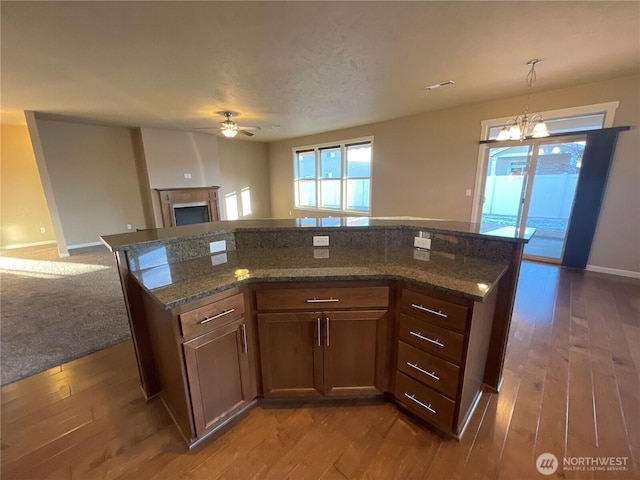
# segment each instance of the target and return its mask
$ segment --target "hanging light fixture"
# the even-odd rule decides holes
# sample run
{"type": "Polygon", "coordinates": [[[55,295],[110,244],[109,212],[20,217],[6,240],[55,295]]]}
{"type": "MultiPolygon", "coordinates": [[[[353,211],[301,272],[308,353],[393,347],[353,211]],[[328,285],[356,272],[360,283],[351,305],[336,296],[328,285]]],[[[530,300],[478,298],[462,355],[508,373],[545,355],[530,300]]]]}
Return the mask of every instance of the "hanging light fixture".
{"type": "Polygon", "coordinates": [[[512,140],[518,140],[522,141],[528,136],[535,138],[547,137],[549,134],[547,127],[541,114],[535,114],[530,117],[528,116],[529,102],[531,94],[536,78],[535,65],[542,61],[539,59],[533,59],[526,63],[531,67],[526,79],[528,89],[526,105],[524,114],[507,121],[496,138],[497,141],[512,140]]]}

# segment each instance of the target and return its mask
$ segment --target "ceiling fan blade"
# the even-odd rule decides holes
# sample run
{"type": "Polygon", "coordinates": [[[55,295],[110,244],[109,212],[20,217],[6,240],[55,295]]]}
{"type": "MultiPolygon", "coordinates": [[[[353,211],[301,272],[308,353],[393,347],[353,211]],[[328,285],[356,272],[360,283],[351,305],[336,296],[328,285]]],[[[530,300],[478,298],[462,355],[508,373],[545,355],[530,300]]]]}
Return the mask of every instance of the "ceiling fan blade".
{"type": "Polygon", "coordinates": [[[238,132],[246,136],[254,136],[254,134],[248,131],[240,129],[238,129],[238,132]]]}
{"type": "Polygon", "coordinates": [[[242,126],[238,125],[238,128],[241,129],[251,131],[256,131],[261,130],[261,127],[257,126],[242,126]]]}

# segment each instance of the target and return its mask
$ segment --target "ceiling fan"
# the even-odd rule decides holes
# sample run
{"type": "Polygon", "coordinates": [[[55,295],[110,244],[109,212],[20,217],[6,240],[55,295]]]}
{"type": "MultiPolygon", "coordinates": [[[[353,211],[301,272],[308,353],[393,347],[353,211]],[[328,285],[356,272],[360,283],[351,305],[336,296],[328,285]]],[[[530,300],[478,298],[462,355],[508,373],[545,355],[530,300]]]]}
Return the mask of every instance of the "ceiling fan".
{"type": "MultiPolygon", "coordinates": [[[[240,126],[235,123],[231,118],[234,114],[230,111],[219,112],[222,113],[227,120],[220,122],[220,132],[226,137],[230,138],[234,137],[239,133],[243,135],[250,136],[255,135],[250,131],[260,130],[260,127],[256,126],[240,126]]],[[[211,129],[216,127],[205,127],[204,129],[211,129]]]]}

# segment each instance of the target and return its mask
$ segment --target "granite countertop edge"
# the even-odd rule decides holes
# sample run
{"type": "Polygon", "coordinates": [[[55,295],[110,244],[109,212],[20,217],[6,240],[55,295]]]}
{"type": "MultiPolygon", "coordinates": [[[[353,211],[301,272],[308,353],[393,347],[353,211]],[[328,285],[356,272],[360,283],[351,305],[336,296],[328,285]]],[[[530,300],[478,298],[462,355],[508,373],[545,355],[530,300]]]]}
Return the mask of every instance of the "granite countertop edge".
{"type": "MultiPolygon", "coordinates": [[[[396,280],[405,281],[415,286],[430,288],[445,293],[479,302],[483,302],[487,295],[491,293],[509,267],[505,265],[501,272],[491,283],[484,295],[476,295],[467,291],[447,287],[443,285],[391,273],[365,273],[357,275],[334,275],[300,276],[296,275],[286,276],[253,276],[229,282],[182,297],[167,301],[163,300],[162,292],[157,289],[149,289],[136,279],[136,280],[166,311],[215,294],[223,292],[232,288],[254,283],[307,282],[336,281],[383,281],[396,280]]],[[[165,295],[170,298],[173,295],[165,295]]]]}

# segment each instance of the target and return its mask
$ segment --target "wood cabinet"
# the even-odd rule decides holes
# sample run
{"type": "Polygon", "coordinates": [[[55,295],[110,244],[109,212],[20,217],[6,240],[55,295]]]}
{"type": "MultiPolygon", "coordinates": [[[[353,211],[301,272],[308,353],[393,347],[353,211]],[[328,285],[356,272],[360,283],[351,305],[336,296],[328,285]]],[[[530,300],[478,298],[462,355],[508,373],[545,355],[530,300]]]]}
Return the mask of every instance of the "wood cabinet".
{"type": "Polygon", "coordinates": [[[406,286],[401,290],[397,326],[396,365],[394,394],[398,402],[420,417],[444,431],[457,437],[461,436],[465,426],[482,392],[482,382],[491,331],[491,321],[495,305],[495,293],[490,294],[483,304],[457,297],[448,296],[429,290],[406,286]]]}
{"type": "Polygon", "coordinates": [[[188,340],[183,343],[184,358],[196,436],[201,437],[225,422],[251,403],[257,395],[255,381],[250,368],[249,348],[252,339],[244,316],[244,295],[240,293],[218,300],[181,314],[179,318],[184,338],[188,340]]]}
{"type": "Polygon", "coordinates": [[[268,289],[256,291],[264,396],[268,398],[328,396],[379,395],[387,389],[388,381],[388,322],[389,288],[377,287],[268,289]],[[309,306],[327,309],[316,308],[309,311],[309,306]]]}
{"type": "Polygon", "coordinates": [[[256,343],[254,322],[250,315],[246,315],[245,294],[237,287],[166,311],[149,295],[143,297],[145,312],[148,319],[149,335],[161,387],[160,395],[186,442],[193,445],[225,424],[254,403],[257,396],[256,365],[256,343]]]}

